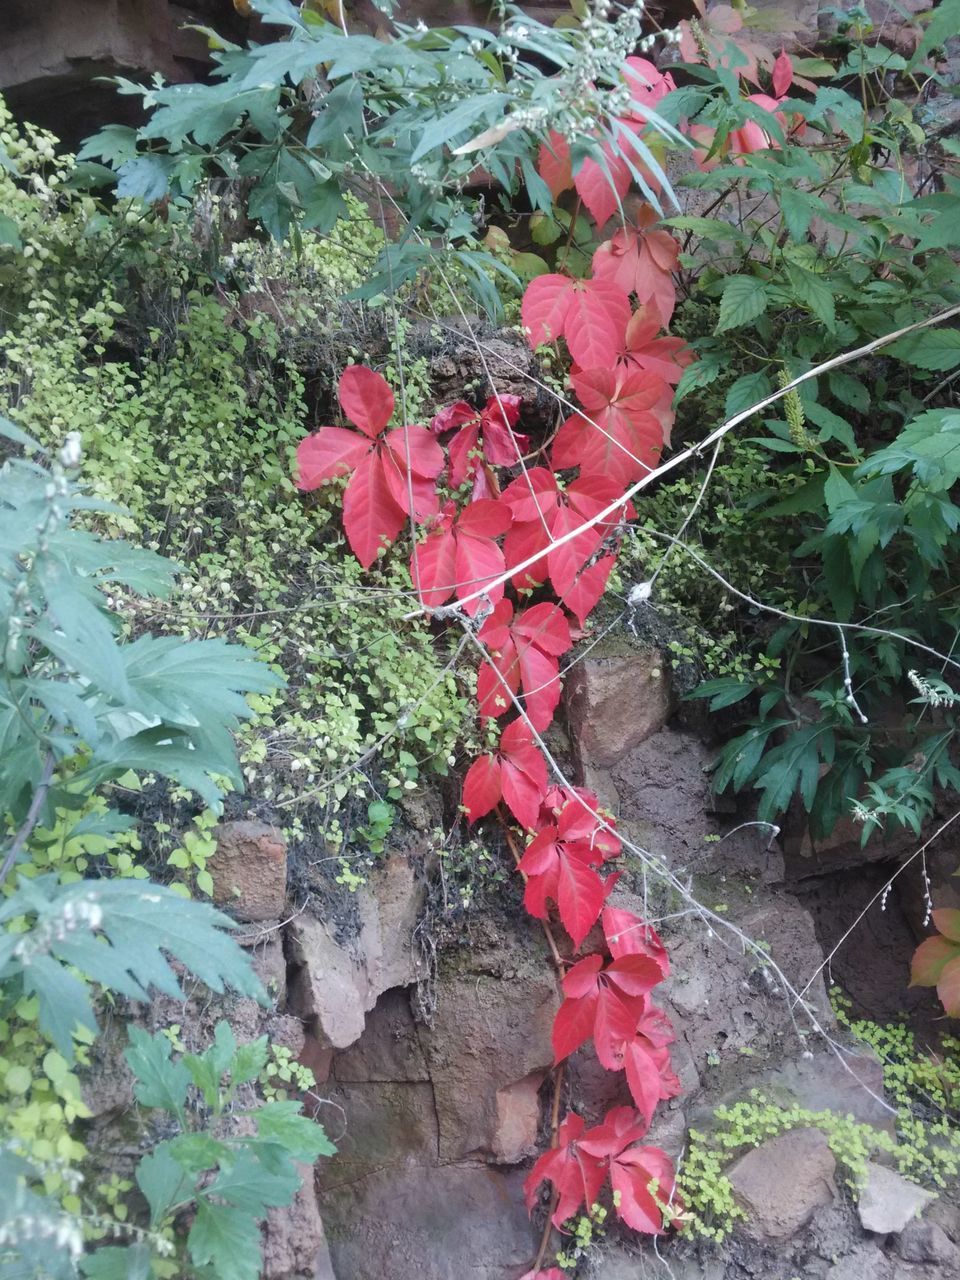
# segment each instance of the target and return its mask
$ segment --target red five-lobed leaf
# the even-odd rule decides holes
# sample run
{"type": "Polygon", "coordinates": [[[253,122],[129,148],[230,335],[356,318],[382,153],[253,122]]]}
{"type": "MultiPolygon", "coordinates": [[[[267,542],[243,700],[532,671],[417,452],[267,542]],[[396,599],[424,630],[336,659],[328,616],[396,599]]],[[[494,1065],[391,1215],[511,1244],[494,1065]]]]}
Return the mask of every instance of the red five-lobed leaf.
{"type": "Polygon", "coordinates": [[[662,377],[634,368],[584,368],[572,376],[572,385],[585,411],[573,415],[564,422],[553,444],[551,462],[555,468],[581,467],[581,480],[598,478],[621,489],[657,467],[664,442],[664,429],[657,411],[665,396],[669,402],[670,392],[662,377]]]}
{"type": "Polygon", "coordinates": [[[297,451],[297,484],[308,491],[335,477],[352,473],[343,497],[343,525],[351,548],[365,569],[371,565],[384,541],[393,541],[408,515],[418,519],[437,513],[438,503],[434,482],[443,467],[443,453],[433,436],[423,426],[407,426],[385,431],[394,407],[393,393],[382,376],[364,366],[349,366],[341,376],[338,394],[344,412],[362,434],[335,427],[323,427],[300,442],[297,451]]]}
{"type": "Polygon", "coordinates": [[[667,1204],[673,1196],[674,1170],[670,1159],[660,1148],[635,1145],[646,1131],[647,1125],[631,1107],[619,1107],[608,1112],[602,1124],[581,1135],[578,1147],[580,1158],[602,1160],[619,1201],[616,1212],[634,1230],[647,1234],[658,1234],[664,1229],[664,1216],[657,1203],[667,1204]],[[651,1190],[651,1183],[655,1184],[655,1195],[651,1190]]]}
{"type": "Polygon", "coordinates": [[[536,825],[542,800],[547,791],[547,771],[545,759],[537,746],[527,725],[520,719],[504,728],[496,754],[483,754],[475,760],[468,771],[464,782],[463,803],[471,823],[490,812],[502,798],[521,826],[530,830],[536,825]]]}
{"type": "Polygon", "coordinates": [[[490,658],[481,665],[478,675],[477,692],[481,718],[502,716],[511,706],[511,694],[523,693],[524,707],[532,725],[539,731],[550,724],[561,693],[558,658],[572,647],[569,625],[561,608],[549,603],[537,604],[523,611],[514,618],[512,602],[502,599],[480,629],[477,637],[487,648],[490,658]]]}
{"type": "Polygon", "coordinates": [[[578,1142],[585,1130],[585,1121],[574,1113],[569,1113],[558,1129],[557,1146],[546,1152],[537,1160],[524,1183],[524,1190],[528,1210],[532,1211],[537,1189],[543,1181],[549,1181],[557,1191],[558,1201],[551,1221],[559,1228],[583,1203],[590,1207],[596,1200],[606,1177],[606,1164],[603,1158],[580,1151],[578,1142]]]}
{"type": "Polygon", "coordinates": [[[595,278],[614,284],[626,293],[634,293],[641,304],[650,303],[656,308],[664,325],[669,324],[676,302],[676,290],[672,274],[678,265],[679,244],[669,232],[655,226],[658,216],[651,206],[643,205],[638,216],[638,227],[618,230],[611,239],[600,244],[594,254],[592,264],[595,278]]]}
{"type": "Polygon", "coordinates": [[[580,280],[557,274],[545,274],[533,279],[527,287],[521,306],[522,321],[532,348],[564,337],[575,362],[585,367],[613,364],[621,347],[631,311],[627,292],[615,281],[604,278],[580,280]]]}
{"type": "MultiPolygon", "coordinates": [[[[552,471],[541,467],[520,476],[505,489],[503,497],[513,512],[514,523],[503,545],[508,567],[517,566],[542,553],[542,558],[513,574],[512,581],[517,587],[531,587],[549,580],[562,603],[577,617],[581,625],[600,598],[614,558],[601,552],[606,538],[619,529],[619,517],[590,527],[560,546],[553,545],[564,535],[575,530],[617,500],[622,491],[616,482],[596,474],[578,478],[562,489],[552,471]]],[[[622,515],[633,516],[633,506],[625,503],[622,515]]]]}
{"type": "Polygon", "coordinates": [[[601,955],[589,955],[572,967],[563,980],[564,999],[555,1020],[553,1034],[554,1057],[558,1062],[573,1052],[592,1035],[598,1059],[607,1069],[616,1070],[621,1068],[622,1045],[634,1037],[638,1023],[646,1008],[646,995],[663,979],[659,965],[646,955],[627,955],[604,966],[601,955]]]}
{"type": "Polygon", "coordinates": [[[474,484],[474,498],[496,495],[499,491],[492,466],[515,466],[528,447],[528,436],[513,431],[520,416],[521,399],[509,393],[489,397],[483,410],[478,411],[465,401],[459,401],[438,413],[431,422],[431,430],[438,435],[451,431],[457,431],[449,442],[449,481],[452,488],[458,488],[470,478],[474,484]]]}
{"type": "Polygon", "coordinates": [[[620,363],[657,376],[666,383],[674,386],[679,382],[684,368],[692,362],[695,353],[680,338],[658,334],[661,324],[659,313],[652,303],[642,304],[631,318],[626,331],[624,347],[620,355],[620,363]]]}
{"type": "MultiPolygon", "coordinates": [[[[512,521],[511,509],[499,500],[475,498],[457,517],[455,503],[448,502],[423,542],[414,547],[410,560],[410,575],[422,603],[428,608],[437,608],[455,595],[459,599],[470,595],[504,573],[505,563],[503,553],[495,540],[508,529],[512,521]]],[[[489,590],[488,598],[494,605],[503,598],[503,584],[489,590]]],[[[481,606],[483,598],[479,597],[463,606],[471,617],[481,606]]]]}
{"type": "Polygon", "coordinates": [[[559,814],[556,823],[542,827],[526,849],[520,863],[520,869],[527,878],[524,903],[530,913],[540,919],[548,918],[548,901],[553,901],[557,906],[562,923],[576,946],[580,945],[599,916],[604,903],[617,878],[617,873],[604,881],[594,867],[619,852],[619,841],[612,845],[585,835],[580,804],[568,805],[559,814]]]}

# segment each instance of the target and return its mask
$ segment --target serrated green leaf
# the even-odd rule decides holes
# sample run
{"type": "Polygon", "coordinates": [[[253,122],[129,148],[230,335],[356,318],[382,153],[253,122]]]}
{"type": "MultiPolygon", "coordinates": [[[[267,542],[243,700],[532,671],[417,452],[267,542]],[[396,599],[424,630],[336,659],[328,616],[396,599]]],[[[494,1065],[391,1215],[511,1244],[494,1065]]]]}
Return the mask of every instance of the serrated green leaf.
{"type": "Polygon", "coordinates": [[[755,372],[740,376],[728,389],[725,402],[724,414],[727,419],[731,418],[766,398],[771,392],[770,378],[764,372],[755,372]]]}
{"type": "Polygon", "coordinates": [[[267,1208],[287,1205],[292,1201],[302,1183],[292,1159],[288,1157],[286,1169],[281,1173],[266,1169],[249,1145],[235,1150],[230,1166],[221,1168],[214,1181],[205,1188],[205,1193],[223,1200],[257,1218],[265,1217],[267,1208]]]}
{"type": "Polygon", "coordinates": [[[719,333],[741,327],[763,314],[769,303],[769,294],[766,286],[761,280],[751,276],[733,276],[726,279],[721,296],[719,320],[714,332],[719,333]]]}
{"type": "Polygon", "coordinates": [[[302,1163],[312,1163],[321,1156],[331,1156],[336,1154],[336,1147],[330,1142],[321,1126],[301,1113],[300,1103],[293,1101],[279,1101],[266,1104],[253,1113],[256,1122],[258,1138],[278,1145],[289,1152],[292,1158],[302,1163]]]}
{"type": "Polygon", "coordinates": [[[190,1074],[184,1062],[171,1058],[171,1042],[162,1033],[150,1034],[132,1025],[128,1032],[130,1043],[124,1053],[124,1058],[136,1078],[135,1095],[142,1106],[165,1109],[174,1114],[181,1114],[191,1080],[190,1074]]]}
{"type": "Polygon", "coordinates": [[[151,1211],[151,1226],[158,1227],[173,1208],[193,1198],[194,1180],[181,1166],[174,1157],[169,1142],[162,1142],[140,1161],[135,1174],[137,1183],[146,1199],[151,1211]]]}
{"type": "Polygon", "coordinates": [[[960,330],[946,327],[936,327],[904,337],[884,348],[884,352],[918,368],[931,371],[941,371],[951,369],[960,364],[960,330]]]}
{"type": "Polygon", "coordinates": [[[191,1259],[196,1266],[215,1265],[218,1280],[259,1280],[261,1273],[260,1233],[256,1221],[246,1212],[230,1206],[215,1204],[202,1197],[198,1204],[196,1216],[189,1232],[187,1246],[191,1259]]]}

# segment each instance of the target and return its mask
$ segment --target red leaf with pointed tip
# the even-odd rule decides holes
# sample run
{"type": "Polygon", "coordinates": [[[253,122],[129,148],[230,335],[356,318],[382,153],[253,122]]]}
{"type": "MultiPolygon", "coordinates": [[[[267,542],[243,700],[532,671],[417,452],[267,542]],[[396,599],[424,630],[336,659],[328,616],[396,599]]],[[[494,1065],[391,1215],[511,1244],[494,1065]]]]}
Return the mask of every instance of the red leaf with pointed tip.
{"type": "Polygon", "coordinates": [[[500,763],[493,755],[487,754],[478,757],[471,765],[464,780],[463,795],[463,802],[470,824],[492,811],[501,798],[502,792],[500,763]]]}
{"type": "Polygon", "coordinates": [[[794,74],[792,60],[785,50],[781,48],[781,52],[774,62],[772,73],[772,85],[775,96],[780,99],[786,96],[793,82],[794,74]]]}
{"type": "Polygon", "coordinates": [[[522,689],[525,709],[534,728],[541,731],[551,722],[561,691],[557,655],[567,651],[573,645],[567,622],[559,606],[547,604],[534,606],[513,618],[513,607],[509,601],[502,601],[479,630],[478,639],[488,647],[489,659],[481,665],[478,675],[477,695],[482,718],[501,716],[512,703],[504,684],[515,694],[522,689]]]}
{"type": "Polygon", "coordinates": [[[403,508],[395,501],[380,453],[375,447],[359,463],[346,488],[343,501],[343,525],[350,547],[364,568],[369,568],[376,557],[381,546],[392,541],[403,527],[405,516],[403,508]]]}
{"type": "Polygon", "coordinates": [[[420,426],[407,426],[382,434],[393,411],[393,394],[382,376],[363,366],[351,366],[344,370],[338,389],[342,408],[364,434],[358,435],[340,428],[325,427],[299,443],[297,454],[298,485],[309,490],[338,475],[353,472],[344,492],[343,525],[351,549],[366,569],[371,565],[383,543],[392,541],[403,526],[405,514],[419,519],[436,513],[439,505],[434,482],[443,465],[443,452],[428,430],[420,426]]]}
{"type": "Polygon", "coordinates": [[[670,972],[669,958],[660,937],[653,928],[631,912],[622,908],[608,907],[604,909],[602,921],[604,934],[612,955],[617,958],[633,954],[647,956],[658,964],[663,978],[668,977],[670,972]]]}
{"type": "Polygon", "coordinates": [[[669,232],[654,227],[658,214],[648,205],[644,205],[638,215],[638,227],[621,229],[609,240],[600,244],[594,254],[592,262],[594,276],[614,284],[627,293],[634,293],[640,303],[652,303],[659,313],[663,324],[668,324],[676,303],[676,289],[672,274],[677,268],[680,245],[669,232]]]}
{"type": "Polygon", "coordinates": [[[520,869],[527,878],[524,901],[529,912],[538,918],[547,919],[547,903],[552,900],[557,906],[561,921],[576,946],[580,945],[599,915],[608,890],[607,886],[590,864],[599,862],[602,856],[583,841],[562,841],[556,826],[549,826],[541,829],[525,851],[520,863],[520,869]]]}
{"type": "Polygon", "coordinates": [[[520,397],[510,394],[489,397],[483,410],[479,411],[464,401],[457,402],[438,413],[431,422],[431,430],[436,434],[457,430],[448,447],[450,464],[449,480],[452,488],[458,488],[473,476],[476,485],[487,464],[502,466],[514,466],[527,450],[529,438],[512,430],[519,418],[521,403],[520,397]]]}
{"type": "Polygon", "coordinates": [[[547,140],[541,143],[538,156],[538,172],[550,191],[555,201],[565,191],[573,187],[573,178],[569,147],[565,138],[554,130],[548,134],[547,140]]]}
{"type": "Polygon", "coordinates": [[[670,1203],[674,1190],[674,1169],[669,1157],[659,1148],[635,1145],[644,1135],[648,1126],[643,1116],[629,1106],[610,1110],[601,1124],[579,1135],[577,1146],[581,1159],[588,1158],[602,1161],[618,1199],[617,1212],[625,1222],[636,1230],[649,1234],[657,1234],[664,1228],[663,1216],[656,1202],[670,1203]],[[651,1182],[656,1184],[655,1198],[649,1189],[651,1182]]]}
{"type": "Polygon", "coordinates": [[[636,1034],[630,1039],[624,1041],[615,1055],[615,1069],[624,1069],[631,1094],[639,1110],[649,1124],[659,1101],[677,1096],[682,1091],[679,1082],[671,1068],[668,1048],[654,1045],[644,1034],[636,1034]]]}
{"type": "Polygon", "coordinates": [[[579,1007],[567,1011],[561,1021],[562,1038],[558,1044],[555,1022],[554,1045],[557,1062],[569,1054],[592,1033],[598,1059],[608,1070],[620,1069],[621,1046],[635,1036],[636,1027],[646,1008],[646,995],[661,979],[660,967],[646,956],[628,955],[603,968],[600,956],[589,956],[570,969],[562,983],[565,996],[560,1012],[570,1000],[579,1007]],[[584,1031],[588,1008],[592,1017],[592,1030],[584,1031]],[[583,1033],[578,1041],[573,1042],[574,1033],[583,1033]]]}
{"type": "Polygon", "coordinates": [[[635,369],[617,372],[613,367],[582,370],[571,379],[586,412],[569,417],[558,432],[551,453],[551,462],[555,468],[581,467],[581,478],[598,477],[624,487],[657,467],[663,444],[663,427],[654,409],[663,396],[665,385],[660,377],[635,369]]]}
{"type": "Polygon", "coordinates": [[[574,185],[578,194],[598,226],[602,226],[622,208],[622,201],[630,187],[632,179],[630,168],[623,157],[615,154],[610,144],[605,142],[602,147],[606,168],[597,161],[589,157],[584,160],[574,178],[574,185]]]}
{"type": "Polygon", "coordinates": [[[615,283],[607,279],[576,280],[557,274],[544,274],[532,280],[525,291],[521,309],[522,321],[532,348],[564,337],[573,358],[579,365],[590,366],[612,363],[621,347],[631,312],[627,293],[615,283]]]}
{"type": "MultiPolygon", "coordinates": [[[[501,576],[505,568],[503,553],[493,540],[508,528],[512,519],[509,507],[497,500],[482,499],[471,502],[457,518],[454,503],[448,502],[441,517],[422,543],[415,547],[410,559],[410,575],[421,601],[429,608],[439,607],[455,594],[461,599],[484,587],[486,583],[501,576]]],[[[487,594],[491,603],[497,604],[503,597],[503,585],[499,584],[487,594]]],[[[483,598],[479,597],[465,604],[465,611],[472,616],[482,606],[483,598]]]]}
{"type": "Polygon", "coordinates": [[[694,353],[680,338],[666,335],[657,336],[661,325],[660,314],[652,303],[641,305],[632,317],[627,327],[624,348],[620,356],[620,363],[653,374],[674,386],[679,382],[684,368],[693,361],[694,353]]]}
{"type": "Polygon", "coordinates": [[[503,731],[497,753],[481,756],[472,764],[465,779],[463,802],[471,823],[491,811],[502,798],[522,826],[528,829],[535,826],[541,802],[547,790],[547,773],[545,760],[526,725],[519,720],[512,723],[503,731]]]}
{"type": "Polygon", "coordinates": [[[922,941],[914,953],[912,960],[910,985],[928,987],[936,985],[946,964],[960,955],[960,946],[939,935],[935,935],[922,941]]]}
{"type": "Polygon", "coordinates": [[[621,1219],[635,1231],[655,1235],[664,1231],[664,1217],[657,1203],[669,1203],[673,1195],[674,1185],[674,1168],[669,1156],[662,1149],[648,1146],[639,1146],[623,1152],[610,1162],[611,1185],[619,1200],[617,1211],[621,1219]],[[656,1198],[649,1190],[651,1183],[656,1183],[656,1198]]]}
{"type": "Polygon", "coordinates": [[[307,491],[315,489],[324,482],[337,476],[351,473],[369,450],[369,443],[364,437],[346,429],[334,427],[323,427],[299,442],[297,449],[296,483],[300,489],[307,491]]]}
{"type": "Polygon", "coordinates": [[[342,408],[349,420],[368,436],[372,438],[380,434],[389,422],[394,410],[394,394],[386,380],[379,374],[365,366],[355,365],[344,369],[339,382],[338,397],[342,408]]]}
{"type": "Polygon", "coordinates": [[[591,1206],[595,1202],[606,1177],[605,1162],[578,1149],[578,1140],[585,1130],[583,1118],[571,1112],[559,1127],[557,1138],[557,1146],[546,1152],[537,1160],[523,1185],[528,1211],[532,1211],[537,1189],[544,1180],[550,1182],[558,1194],[558,1201],[552,1220],[558,1228],[583,1205],[591,1206]]]}

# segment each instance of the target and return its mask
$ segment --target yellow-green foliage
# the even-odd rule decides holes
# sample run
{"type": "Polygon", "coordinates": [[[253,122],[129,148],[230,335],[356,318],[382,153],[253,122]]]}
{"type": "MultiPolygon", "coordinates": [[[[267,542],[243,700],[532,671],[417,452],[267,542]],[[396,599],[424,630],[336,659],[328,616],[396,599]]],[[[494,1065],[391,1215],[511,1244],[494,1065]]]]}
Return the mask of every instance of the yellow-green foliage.
{"type": "Polygon", "coordinates": [[[742,1215],[723,1169],[746,1147],[754,1147],[786,1131],[801,1128],[818,1128],[826,1137],[852,1195],[856,1196],[865,1176],[867,1159],[883,1151],[905,1177],[939,1189],[950,1184],[960,1171],[960,1131],[956,1123],[960,1101],[960,1042],[945,1037],[942,1058],[918,1051],[913,1033],[901,1025],[883,1026],[849,1017],[849,1002],[838,990],[830,992],[838,1021],[859,1041],[872,1047],[883,1066],[884,1090],[896,1111],[896,1136],[831,1110],[813,1111],[796,1105],[784,1106],[754,1088],[748,1100],[714,1110],[715,1126],[708,1135],[691,1129],[690,1144],[678,1177],[678,1192],[689,1214],[688,1228],[696,1234],[721,1242],[742,1215]]]}

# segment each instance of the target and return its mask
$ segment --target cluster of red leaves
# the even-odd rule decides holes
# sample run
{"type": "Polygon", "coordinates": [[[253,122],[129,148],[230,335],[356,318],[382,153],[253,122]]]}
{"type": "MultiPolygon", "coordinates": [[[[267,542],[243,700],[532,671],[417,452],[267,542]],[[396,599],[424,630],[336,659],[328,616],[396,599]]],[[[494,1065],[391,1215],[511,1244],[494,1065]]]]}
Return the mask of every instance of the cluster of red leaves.
{"type": "MultiPolygon", "coordinates": [[[[614,125],[619,150],[604,146],[602,163],[590,158],[574,174],[568,142],[553,133],[540,151],[540,173],[555,197],[571,188],[600,227],[618,213],[618,225],[596,249],[587,279],[554,272],[533,278],[522,299],[522,321],[531,346],[562,341],[570,358],[570,386],[577,405],[528,468],[529,437],[518,432],[519,397],[494,394],[481,409],[462,400],[441,410],[428,426],[391,424],[394,396],[381,375],[360,366],[344,370],[338,390],[343,415],[355,428],[323,426],[298,448],[298,482],[304,490],[344,477],[343,522],[348,543],[366,568],[409,521],[415,541],[409,563],[412,587],[425,607],[436,612],[453,601],[471,618],[484,653],[477,675],[477,708],[481,725],[502,722],[498,745],[473,761],[464,779],[463,808],[471,824],[494,812],[529,833],[519,862],[527,911],[564,929],[570,941],[552,1041],[557,1065],[590,1041],[603,1068],[624,1073],[634,1106],[614,1108],[592,1128],[570,1113],[525,1183],[531,1209],[543,1181],[556,1192],[553,1221],[560,1226],[610,1184],[619,1217],[640,1232],[659,1233],[673,1220],[673,1165],[662,1150],[642,1144],[657,1105],[681,1089],[668,1059],[674,1029],[651,995],[670,970],[667,955],[654,930],[629,912],[608,905],[621,841],[590,791],[550,786],[540,736],[553,720],[561,693],[561,663],[601,597],[614,564],[623,522],[636,516],[626,490],[656,467],[671,432],[673,390],[693,355],[667,331],[675,306],[679,245],[649,204],[624,200],[638,174],[647,196],[658,184],[640,157],[648,113],[674,83],[637,57],[622,68],[632,106],[614,125]]],[[[960,999],[960,913],[938,913],[941,933],[918,952],[914,981],[941,985],[944,1000],[960,999]]],[[[793,76],[789,59],[763,60],[749,50],[745,74],[759,89],[757,65],[772,66],[774,96],[752,94],[751,104],[786,126],[781,109],[793,76]]],[[[722,61],[738,15],[717,4],[705,29],[712,60],[722,61]]],[[[774,144],[755,116],[724,145],[731,157],[774,144]]],[[[703,164],[713,163],[712,139],[702,136],[703,164]]],[[[556,1267],[524,1280],[558,1280],[556,1267]]]]}

